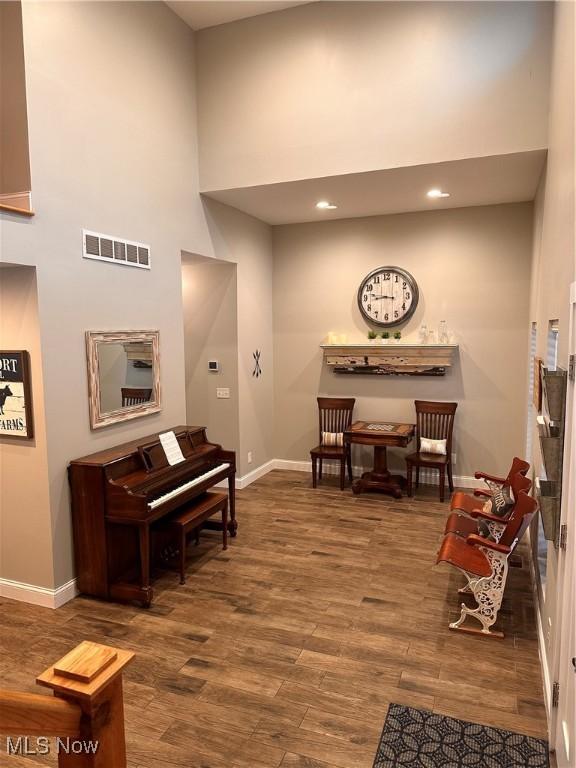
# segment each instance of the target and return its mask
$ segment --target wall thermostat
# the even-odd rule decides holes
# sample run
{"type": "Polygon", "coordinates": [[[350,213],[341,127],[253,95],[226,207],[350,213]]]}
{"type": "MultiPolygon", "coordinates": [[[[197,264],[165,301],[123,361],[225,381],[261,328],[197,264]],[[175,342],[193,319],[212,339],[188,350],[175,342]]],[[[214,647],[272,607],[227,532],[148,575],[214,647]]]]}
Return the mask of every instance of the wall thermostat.
{"type": "Polygon", "coordinates": [[[209,372],[219,372],[219,362],[214,360],[210,361],[208,361],[208,368],[209,372]]]}

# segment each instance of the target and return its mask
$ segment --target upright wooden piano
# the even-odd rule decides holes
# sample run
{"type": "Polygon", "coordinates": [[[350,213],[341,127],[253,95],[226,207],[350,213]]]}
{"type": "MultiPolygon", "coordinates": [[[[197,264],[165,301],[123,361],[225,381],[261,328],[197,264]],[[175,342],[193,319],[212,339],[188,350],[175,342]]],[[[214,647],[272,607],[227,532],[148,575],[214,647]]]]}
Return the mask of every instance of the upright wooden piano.
{"type": "Polygon", "coordinates": [[[173,429],[185,460],[170,467],[157,434],[133,441],[72,461],[69,466],[77,583],[79,592],[107,599],[138,600],[149,606],[153,595],[150,579],[150,528],[153,523],[176,510],[221,481],[228,480],[230,521],[228,527],[231,535],[236,536],[235,501],[235,453],[208,441],[205,427],[178,426],[173,429]]]}

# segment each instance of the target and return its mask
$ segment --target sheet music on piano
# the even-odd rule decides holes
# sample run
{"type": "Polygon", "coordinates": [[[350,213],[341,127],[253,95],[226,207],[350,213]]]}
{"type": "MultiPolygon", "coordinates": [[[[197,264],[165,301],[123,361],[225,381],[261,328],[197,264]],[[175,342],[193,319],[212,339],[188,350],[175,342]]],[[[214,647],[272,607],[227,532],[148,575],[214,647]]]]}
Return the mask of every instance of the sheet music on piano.
{"type": "Polygon", "coordinates": [[[165,433],[159,434],[159,439],[166,455],[166,459],[171,467],[185,461],[185,459],[175,434],[173,430],[165,433]]]}

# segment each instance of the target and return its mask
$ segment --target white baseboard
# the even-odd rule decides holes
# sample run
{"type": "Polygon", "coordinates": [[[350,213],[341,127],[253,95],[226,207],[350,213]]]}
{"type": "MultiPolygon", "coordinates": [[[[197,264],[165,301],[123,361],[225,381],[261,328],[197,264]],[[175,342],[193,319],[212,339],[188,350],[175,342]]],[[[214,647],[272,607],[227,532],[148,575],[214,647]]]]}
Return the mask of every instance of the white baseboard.
{"type": "MultiPolygon", "coordinates": [[[[236,476],[235,485],[236,490],[241,490],[257,480],[269,472],[276,468],[275,464],[275,460],[271,460],[242,476],[236,476]]],[[[216,484],[214,487],[225,489],[228,488],[228,481],[224,480],[216,484]]]]}
{"type": "Polygon", "coordinates": [[[236,489],[241,490],[276,468],[276,460],[273,459],[244,475],[236,478],[236,484],[235,482],[236,489]]]}
{"type": "MultiPolygon", "coordinates": [[[[282,459],[276,459],[269,463],[274,463],[274,469],[279,469],[291,471],[296,471],[311,472],[311,460],[305,460],[301,461],[282,459]]],[[[480,481],[470,476],[464,476],[454,475],[454,482],[455,486],[463,488],[475,488],[482,485],[480,481]]],[[[420,469],[420,480],[423,485],[439,485],[439,473],[432,470],[420,469]]],[[[323,473],[331,475],[335,475],[339,473],[339,464],[336,462],[326,462],[323,467],[323,473]]],[[[359,476],[363,472],[368,471],[372,468],[359,466],[353,466],[353,472],[355,476],[359,476]]],[[[393,470],[394,474],[398,474],[402,476],[406,476],[406,470],[393,470]]]]}
{"type": "MultiPolygon", "coordinates": [[[[274,459],[274,469],[293,471],[311,472],[311,460],[306,460],[300,461],[284,459],[274,459]]],[[[336,474],[338,471],[337,465],[333,463],[325,465],[325,472],[328,474],[336,474]]]]}
{"type": "Polygon", "coordinates": [[[78,593],[76,587],[76,580],[74,579],[55,589],[40,587],[7,579],[0,579],[0,597],[4,597],[19,601],[24,602],[43,607],[56,609],[75,597],[78,593]]]}

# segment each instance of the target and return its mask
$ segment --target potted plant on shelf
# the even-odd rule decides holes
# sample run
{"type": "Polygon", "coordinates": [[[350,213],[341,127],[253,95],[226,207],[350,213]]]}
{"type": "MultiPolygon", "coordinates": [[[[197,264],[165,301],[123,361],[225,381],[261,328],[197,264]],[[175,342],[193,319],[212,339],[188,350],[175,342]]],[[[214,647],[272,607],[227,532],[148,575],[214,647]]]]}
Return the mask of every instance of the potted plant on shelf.
{"type": "Polygon", "coordinates": [[[389,342],[390,336],[389,332],[386,331],[381,334],[382,339],[382,343],[386,344],[389,342]]]}
{"type": "Polygon", "coordinates": [[[370,342],[370,343],[374,343],[377,338],[377,334],[375,331],[371,330],[369,331],[368,332],[368,338],[370,342]]]}
{"type": "Polygon", "coordinates": [[[394,337],[395,343],[399,344],[401,340],[401,333],[400,331],[396,331],[394,334],[394,337]]]}

